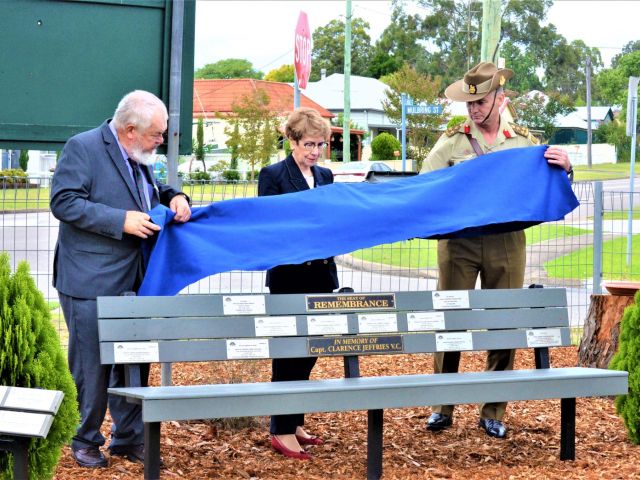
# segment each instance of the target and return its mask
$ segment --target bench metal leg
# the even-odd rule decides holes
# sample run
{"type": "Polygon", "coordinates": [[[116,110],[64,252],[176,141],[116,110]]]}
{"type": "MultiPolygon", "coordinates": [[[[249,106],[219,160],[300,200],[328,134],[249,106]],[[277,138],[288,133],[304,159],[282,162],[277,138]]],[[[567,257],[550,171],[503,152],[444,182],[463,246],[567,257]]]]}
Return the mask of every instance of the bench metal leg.
{"type": "Polygon", "coordinates": [[[145,454],[144,473],[145,480],[158,480],[160,477],[160,440],[161,422],[144,422],[144,429],[145,454]]]}
{"type": "Polygon", "coordinates": [[[12,437],[14,438],[0,440],[0,450],[8,451],[12,453],[14,458],[13,477],[16,480],[26,480],[29,478],[28,471],[28,450],[31,438],[26,437],[12,437]]]}
{"type": "Polygon", "coordinates": [[[377,480],[381,478],[382,474],[383,426],[383,410],[368,410],[368,428],[367,451],[367,480],[377,480]]]}
{"type": "Polygon", "coordinates": [[[560,460],[575,460],[575,427],[576,405],[576,398],[561,398],[561,431],[560,460]]]}

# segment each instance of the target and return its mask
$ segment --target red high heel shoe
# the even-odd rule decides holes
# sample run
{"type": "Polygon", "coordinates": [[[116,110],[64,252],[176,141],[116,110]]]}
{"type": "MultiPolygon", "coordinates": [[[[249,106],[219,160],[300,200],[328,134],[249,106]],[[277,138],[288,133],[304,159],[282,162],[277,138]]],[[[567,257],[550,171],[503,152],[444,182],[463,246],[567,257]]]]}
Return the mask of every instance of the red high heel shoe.
{"type": "Polygon", "coordinates": [[[271,443],[273,448],[280,453],[287,457],[294,458],[302,460],[309,460],[312,458],[310,454],[304,451],[295,451],[291,450],[281,443],[277,436],[273,435],[271,438],[271,443]]]}
{"type": "Polygon", "coordinates": [[[321,438],[317,436],[304,437],[296,434],[296,438],[300,444],[301,445],[320,445],[324,444],[324,440],[321,438]]]}

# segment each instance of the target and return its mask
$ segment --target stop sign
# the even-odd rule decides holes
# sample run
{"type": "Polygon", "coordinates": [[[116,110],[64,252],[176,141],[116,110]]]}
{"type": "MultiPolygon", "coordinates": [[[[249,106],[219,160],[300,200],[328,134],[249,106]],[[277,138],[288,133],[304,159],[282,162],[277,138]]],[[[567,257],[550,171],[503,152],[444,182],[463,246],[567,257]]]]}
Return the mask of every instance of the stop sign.
{"type": "Polygon", "coordinates": [[[298,81],[298,86],[302,89],[306,88],[308,79],[311,71],[311,36],[307,14],[301,11],[298,20],[295,32],[294,65],[298,81]]]}

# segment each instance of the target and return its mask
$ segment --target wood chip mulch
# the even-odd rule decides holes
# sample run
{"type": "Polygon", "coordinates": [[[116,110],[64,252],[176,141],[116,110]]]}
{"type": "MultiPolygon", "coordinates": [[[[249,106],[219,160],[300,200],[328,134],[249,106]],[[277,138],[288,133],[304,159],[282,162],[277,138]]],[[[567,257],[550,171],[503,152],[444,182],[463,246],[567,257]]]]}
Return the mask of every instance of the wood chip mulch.
{"type": "MultiPolygon", "coordinates": [[[[478,426],[478,410],[476,405],[457,406],[453,428],[434,434],[425,430],[425,423],[430,413],[430,408],[395,409],[385,410],[383,479],[640,479],[640,449],[628,440],[623,422],[617,415],[611,397],[577,400],[576,439],[576,461],[559,461],[560,401],[524,401],[510,404],[504,421],[508,428],[508,437],[503,440],[489,438],[478,426]]],[[[271,449],[268,431],[268,418],[235,419],[222,421],[163,422],[161,450],[165,465],[161,474],[163,479],[179,478],[184,479],[337,479],[366,478],[366,412],[308,414],[306,418],[306,430],[325,438],[325,445],[308,447],[314,458],[310,461],[289,460],[271,449]]],[[[270,361],[245,362],[174,364],[173,371],[174,384],[200,384],[236,381],[269,381],[270,361]]],[[[94,470],[77,467],[66,446],[54,477],[59,480],[92,479],[142,479],[142,467],[119,457],[111,458],[108,468],[94,470]]],[[[431,355],[391,355],[361,357],[362,376],[426,373],[433,371],[431,355]]],[[[320,358],[311,378],[341,377],[343,373],[342,360],[338,358],[320,358]]],[[[552,348],[551,361],[554,367],[577,365],[576,348],[552,348]]],[[[478,371],[484,369],[485,353],[462,354],[461,370],[478,371]]],[[[517,351],[516,368],[534,368],[533,351],[517,351]]],[[[152,384],[159,384],[158,369],[152,372],[152,384]]],[[[108,417],[103,426],[103,434],[107,437],[109,422],[108,417]]]]}

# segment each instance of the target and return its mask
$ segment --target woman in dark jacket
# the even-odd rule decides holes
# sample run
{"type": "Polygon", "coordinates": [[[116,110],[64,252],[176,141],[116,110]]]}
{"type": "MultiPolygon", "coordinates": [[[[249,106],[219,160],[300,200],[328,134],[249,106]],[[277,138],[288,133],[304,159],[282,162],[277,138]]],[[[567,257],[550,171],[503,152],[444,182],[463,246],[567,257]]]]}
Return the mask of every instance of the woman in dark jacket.
{"type": "MultiPolygon", "coordinates": [[[[317,161],[324,156],[330,134],[329,124],[315,110],[308,108],[299,108],[289,116],[285,129],[285,134],[293,151],[286,159],[261,170],[259,175],[258,196],[286,194],[318,187],[333,183],[333,175],[331,170],[318,166],[317,161]]],[[[329,293],[338,287],[337,271],[333,257],[329,258],[310,260],[301,264],[277,266],[267,271],[266,284],[272,294],[311,293],[329,293]]],[[[317,445],[323,443],[322,439],[308,434],[302,427],[304,423],[304,414],[276,415],[271,417],[272,446],[279,452],[286,456],[300,459],[308,459],[312,457],[300,445],[317,445]]],[[[316,357],[299,358],[272,359],[272,381],[308,380],[312,369],[316,362],[316,357]]]]}

